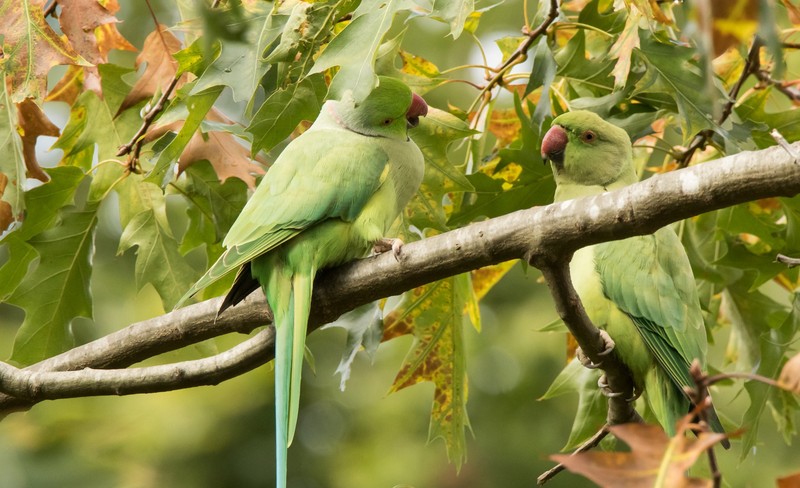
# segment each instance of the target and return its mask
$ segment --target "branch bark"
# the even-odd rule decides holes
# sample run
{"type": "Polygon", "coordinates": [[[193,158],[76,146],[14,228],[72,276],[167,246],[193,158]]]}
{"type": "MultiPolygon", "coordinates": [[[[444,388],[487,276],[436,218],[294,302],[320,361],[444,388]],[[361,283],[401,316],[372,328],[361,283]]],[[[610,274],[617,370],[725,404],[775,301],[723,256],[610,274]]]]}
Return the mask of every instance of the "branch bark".
{"type": "MultiPolygon", "coordinates": [[[[360,305],[443,278],[512,259],[525,259],[533,264],[545,257],[550,268],[582,246],[649,233],[667,224],[705,212],[761,198],[800,194],[800,165],[791,154],[800,152],[800,143],[793,144],[791,152],[779,147],[739,154],[655,177],[615,192],[519,211],[406,245],[400,261],[387,254],[364,259],[320,273],[315,284],[309,332],[360,305]]],[[[227,333],[248,333],[272,320],[262,294],[258,293],[214,320],[220,298],[209,300],[137,324],[24,369],[3,368],[0,374],[0,414],[25,409],[44,399],[103,394],[121,394],[160,391],[218,382],[269,361],[273,356],[270,333],[258,334],[258,339],[224,353],[241,358],[215,358],[167,366],[163,369],[142,368],[133,372],[122,369],[149,357],[227,333]],[[76,371],[88,368],[113,370],[100,373],[76,371]],[[59,391],[58,383],[72,385],[59,391]],[[100,386],[93,390],[89,384],[98,381],[100,386]]],[[[578,320],[575,329],[580,346],[590,358],[603,348],[594,338],[597,329],[578,320]]],[[[612,385],[617,380],[607,368],[614,369],[614,358],[606,357],[603,366],[612,385]]],[[[566,278],[554,276],[554,283],[562,283],[566,278]]]]}

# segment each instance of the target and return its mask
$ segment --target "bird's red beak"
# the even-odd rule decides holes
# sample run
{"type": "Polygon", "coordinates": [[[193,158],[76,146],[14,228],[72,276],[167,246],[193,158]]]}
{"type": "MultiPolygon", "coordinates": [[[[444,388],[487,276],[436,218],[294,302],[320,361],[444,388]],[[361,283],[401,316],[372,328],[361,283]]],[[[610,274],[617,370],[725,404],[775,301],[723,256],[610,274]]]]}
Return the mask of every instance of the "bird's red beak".
{"type": "Polygon", "coordinates": [[[408,123],[408,127],[411,128],[416,127],[419,123],[419,117],[427,115],[428,111],[428,106],[422,97],[416,94],[412,94],[412,102],[406,114],[406,118],[408,123]]]}
{"type": "Polygon", "coordinates": [[[564,152],[568,142],[568,135],[565,129],[557,125],[553,125],[548,131],[543,138],[541,146],[541,151],[542,157],[545,162],[551,160],[557,163],[563,162],[564,152]]]}

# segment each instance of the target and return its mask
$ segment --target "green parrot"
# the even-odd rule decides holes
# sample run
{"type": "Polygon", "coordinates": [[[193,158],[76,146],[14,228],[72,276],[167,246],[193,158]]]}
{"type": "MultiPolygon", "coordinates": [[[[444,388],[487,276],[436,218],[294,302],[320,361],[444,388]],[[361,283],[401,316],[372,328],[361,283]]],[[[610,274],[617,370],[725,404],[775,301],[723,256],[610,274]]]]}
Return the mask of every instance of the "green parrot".
{"type": "Polygon", "coordinates": [[[269,170],[224,239],[225,252],[184,296],[181,302],[233,270],[239,270],[233,285],[220,306],[219,313],[239,302],[260,286],[273,312],[276,332],[275,376],[277,487],[286,487],[287,450],[296,428],[306,333],[315,275],[321,269],[366,256],[373,249],[380,252],[391,250],[399,259],[402,241],[384,237],[390,226],[420,186],[424,170],[423,154],[408,135],[408,129],[416,126],[428,110],[427,103],[404,84],[392,78],[380,77],[379,84],[364,101],[356,103],[348,93],[341,101],[327,101],[311,127],[287,146],[269,170]]]}
{"type": "MultiPolygon", "coordinates": [[[[707,339],[694,279],[688,258],[675,232],[668,226],[651,234],[589,246],[576,251],[570,264],[572,282],[592,322],[609,334],[620,359],[631,369],[638,392],[642,392],[651,411],[670,436],[674,436],[676,422],[690,411],[691,404],[682,387],[695,387],[689,371],[691,362],[696,358],[705,369],[707,339]]],[[[631,141],[626,132],[591,112],[575,111],[557,117],[541,142],[542,157],[550,162],[556,183],[555,202],[613,191],[639,181],[633,166],[631,141]]],[[[713,407],[708,412],[710,427],[717,432],[724,432],[713,407]]]]}

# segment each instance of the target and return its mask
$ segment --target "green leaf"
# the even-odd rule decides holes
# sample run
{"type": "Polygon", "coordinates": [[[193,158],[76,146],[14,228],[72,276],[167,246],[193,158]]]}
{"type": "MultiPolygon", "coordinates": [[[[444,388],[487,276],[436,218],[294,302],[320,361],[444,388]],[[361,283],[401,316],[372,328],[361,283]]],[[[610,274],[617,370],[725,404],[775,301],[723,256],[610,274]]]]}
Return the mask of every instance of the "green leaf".
{"type": "Polygon", "coordinates": [[[640,48],[634,52],[647,64],[645,74],[636,84],[634,95],[649,93],[664,93],[674,100],[681,123],[683,139],[685,144],[701,131],[713,128],[728,139],[729,133],[714,122],[713,118],[714,110],[712,100],[721,100],[726,98],[717,86],[706,82],[706,78],[697,65],[692,59],[695,55],[695,50],[688,47],[658,42],[649,31],[641,31],[640,36],[640,48]]]}
{"type": "MultiPolygon", "coordinates": [[[[758,348],[758,359],[756,373],[769,378],[777,378],[781,368],[785,360],[785,356],[796,334],[800,328],[800,295],[795,293],[791,313],[776,327],[763,323],[763,315],[773,316],[778,306],[766,301],[764,297],[758,300],[744,296],[739,299],[735,291],[731,294],[735,300],[737,308],[742,312],[742,318],[757,323],[761,322],[761,333],[755,338],[757,342],[752,346],[758,348]]],[[[742,425],[749,427],[745,430],[742,440],[741,460],[745,458],[752,450],[757,443],[759,424],[765,407],[771,396],[770,386],[757,381],[748,381],[744,386],[750,399],[750,405],[742,418],[742,425]]]]}
{"type": "Polygon", "coordinates": [[[545,400],[571,393],[577,393],[579,397],[578,407],[568,441],[561,451],[573,450],[582,444],[597,432],[605,424],[608,410],[607,400],[597,386],[597,382],[601,374],[600,370],[592,370],[584,367],[577,359],[572,359],[553,381],[545,394],[538,400],[545,400]]]}
{"type": "Polygon", "coordinates": [[[322,75],[313,75],[305,78],[301,81],[286,88],[274,91],[256,113],[247,129],[253,136],[253,141],[251,151],[254,155],[262,149],[268,151],[281,141],[288,137],[301,121],[306,120],[313,121],[319,113],[327,88],[322,75]]]}
{"type": "Polygon", "coordinates": [[[429,435],[429,441],[441,437],[445,442],[449,458],[459,469],[466,457],[465,430],[470,428],[466,410],[467,392],[467,379],[462,328],[467,316],[464,312],[474,298],[468,274],[463,274],[423,286],[408,292],[406,299],[385,318],[386,339],[408,332],[407,325],[413,323],[414,343],[396,377],[390,393],[424,381],[434,382],[435,388],[429,435]]]}
{"type": "Polygon", "coordinates": [[[59,224],[37,235],[28,242],[39,256],[39,262],[28,273],[7,301],[26,310],[25,319],[15,339],[11,360],[22,365],[28,365],[70,349],[75,344],[69,324],[75,317],[91,317],[92,305],[89,284],[91,273],[90,261],[93,245],[94,230],[97,222],[96,205],[90,204],[83,209],[69,208],[61,211],[59,224]]]}
{"type": "Polygon", "coordinates": [[[119,253],[136,246],[136,255],[135,278],[139,290],[147,283],[152,284],[161,297],[165,310],[171,310],[175,304],[196,279],[198,275],[187,263],[178,251],[178,244],[171,231],[166,212],[166,198],[158,186],[144,181],[137,175],[132,175],[117,187],[121,200],[129,203],[123,214],[123,232],[120,239],[119,253]]]}
{"type": "Polygon", "coordinates": [[[431,107],[427,116],[420,119],[420,125],[410,132],[410,136],[423,153],[425,160],[425,175],[422,184],[415,197],[404,210],[404,220],[422,230],[430,228],[442,231],[447,230],[445,210],[442,208],[444,195],[456,192],[473,191],[472,186],[461,168],[454,166],[447,156],[448,145],[475,134],[466,123],[451,114],[431,107]]]}
{"type": "Polygon", "coordinates": [[[190,211],[196,211],[196,214],[190,214],[191,222],[181,244],[181,251],[186,252],[203,243],[212,244],[222,240],[241,211],[247,199],[247,185],[239,179],[229,178],[222,184],[210,164],[206,162],[200,162],[190,166],[186,172],[186,177],[175,182],[169,188],[174,188],[190,202],[190,211]]]}
{"type": "Polygon", "coordinates": [[[0,87],[0,134],[0,161],[0,233],[4,232],[11,223],[20,219],[25,208],[23,191],[25,179],[25,165],[23,157],[22,141],[17,132],[17,119],[16,108],[7,89],[7,83],[2,83],[0,87]]]}
{"type": "Polygon", "coordinates": [[[171,165],[176,162],[216,101],[222,90],[222,86],[215,86],[207,90],[187,97],[185,103],[188,113],[178,133],[160,153],[154,167],[147,175],[146,181],[165,186],[172,175],[167,173],[171,165]]]}
{"type": "Polygon", "coordinates": [[[465,27],[465,24],[470,15],[474,12],[474,0],[433,0],[432,10],[430,14],[432,18],[440,19],[448,23],[451,28],[450,33],[455,40],[460,36],[465,27]]]}
{"type": "Polygon", "coordinates": [[[542,87],[539,102],[533,115],[532,119],[540,125],[543,121],[545,116],[549,116],[551,112],[550,101],[550,88],[557,71],[557,65],[554,57],[547,43],[547,37],[542,37],[538,43],[533,56],[533,66],[529,80],[524,92],[526,96],[538,87],[542,87]]]}
{"type": "Polygon", "coordinates": [[[413,4],[407,0],[365,0],[355,13],[353,21],[331,41],[316,61],[309,74],[320,73],[335,66],[341,67],[334,77],[329,90],[328,98],[341,99],[347,90],[351,90],[353,98],[358,102],[366,98],[378,82],[374,69],[375,59],[382,39],[391,26],[395,13],[403,9],[409,9],[413,4]],[[383,4],[379,9],[379,1],[383,4]]]}
{"type": "Polygon", "coordinates": [[[72,202],[78,186],[84,178],[84,174],[79,168],[71,167],[58,167],[45,170],[50,177],[50,181],[26,192],[25,196],[27,204],[25,219],[19,228],[7,234],[0,242],[8,246],[9,259],[0,269],[0,299],[8,296],[19,284],[27,272],[28,266],[37,255],[35,249],[25,242],[54,225],[58,219],[60,209],[72,202]]]}

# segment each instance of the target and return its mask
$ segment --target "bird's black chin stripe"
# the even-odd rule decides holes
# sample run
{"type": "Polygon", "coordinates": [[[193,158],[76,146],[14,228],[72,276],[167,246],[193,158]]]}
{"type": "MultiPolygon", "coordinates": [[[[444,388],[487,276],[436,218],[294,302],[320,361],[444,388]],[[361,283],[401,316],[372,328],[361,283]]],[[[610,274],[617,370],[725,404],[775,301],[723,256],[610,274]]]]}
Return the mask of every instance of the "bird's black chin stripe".
{"type": "Polygon", "coordinates": [[[564,159],[564,151],[559,151],[557,152],[553,152],[547,155],[547,159],[553,163],[558,170],[563,169],[564,159]]]}

